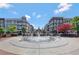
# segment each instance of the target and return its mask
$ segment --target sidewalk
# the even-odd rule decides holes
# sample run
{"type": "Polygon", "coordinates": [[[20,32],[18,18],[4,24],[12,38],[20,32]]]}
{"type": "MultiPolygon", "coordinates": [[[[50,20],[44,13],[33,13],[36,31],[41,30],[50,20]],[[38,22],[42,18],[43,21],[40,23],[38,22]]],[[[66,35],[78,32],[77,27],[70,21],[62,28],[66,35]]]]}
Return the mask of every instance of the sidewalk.
{"type": "Polygon", "coordinates": [[[17,55],[12,53],[11,53],[0,49],[0,55],[17,55]]]}

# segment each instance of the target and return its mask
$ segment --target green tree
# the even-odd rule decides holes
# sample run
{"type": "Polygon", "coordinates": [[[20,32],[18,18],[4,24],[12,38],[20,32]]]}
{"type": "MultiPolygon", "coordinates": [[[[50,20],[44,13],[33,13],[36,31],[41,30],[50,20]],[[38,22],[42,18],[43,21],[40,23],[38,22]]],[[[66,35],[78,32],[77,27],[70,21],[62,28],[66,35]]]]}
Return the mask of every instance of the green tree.
{"type": "Polygon", "coordinates": [[[15,25],[11,25],[7,28],[7,32],[8,32],[12,33],[17,31],[17,29],[15,25]]]}
{"type": "Polygon", "coordinates": [[[25,35],[26,31],[26,28],[23,27],[22,30],[23,35],[25,35]]]}
{"type": "Polygon", "coordinates": [[[77,31],[77,36],[79,33],[79,16],[77,16],[73,18],[71,22],[73,24],[73,28],[72,29],[77,31]]]}
{"type": "Polygon", "coordinates": [[[71,28],[78,31],[79,29],[79,27],[77,26],[79,22],[79,16],[74,17],[71,21],[72,25],[73,23],[73,28],[71,28]]]}
{"type": "Polygon", "coordinates": [[[4,32],[4,28],[0,27],[0,34],[1,36],[4,32]]]}

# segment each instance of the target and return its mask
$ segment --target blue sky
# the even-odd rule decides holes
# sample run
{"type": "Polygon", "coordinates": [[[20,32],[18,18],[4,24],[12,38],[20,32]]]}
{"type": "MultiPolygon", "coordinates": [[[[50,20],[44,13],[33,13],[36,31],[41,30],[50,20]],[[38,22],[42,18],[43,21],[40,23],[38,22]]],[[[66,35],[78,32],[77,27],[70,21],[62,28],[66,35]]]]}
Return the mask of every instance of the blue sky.
{"type": "Polygon", "coordinates": [[[71,4],[67,3],[48,3],[50,4],[46,3],[34,3],[36,4],[32,3],[14,3],[10,4],[6,3],[2,3],[2,5],[0,2],[0,18],[4,17],[5,18],[19,18],[23,16],[26,16],[29,23],[33,25],[33,26],[37,28],[38,27],[42,28],[42,26],[43,28],[45,24],[48,23],[48,22],[52,17],[57,16],[61,16],[62,18],[62,16],[66,18],[66,17],[69,18],[76,16],[79,16],[79,4],[75,4],[69,3],[71,4]]]}

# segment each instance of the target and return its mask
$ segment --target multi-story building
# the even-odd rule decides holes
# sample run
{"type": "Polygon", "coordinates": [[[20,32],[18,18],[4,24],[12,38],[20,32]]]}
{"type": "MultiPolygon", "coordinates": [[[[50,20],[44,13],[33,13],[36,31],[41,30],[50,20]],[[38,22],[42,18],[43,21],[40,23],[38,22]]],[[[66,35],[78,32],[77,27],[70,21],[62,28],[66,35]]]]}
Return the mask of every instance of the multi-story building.
{"type": "Polygon", "coordinates": [[[0,18],[0,27],[4,27],[3,28],[5,27],[5,19],[4,18],[0,18]]]}
{"type": "Polygon", "coordinates": [[[22,27],[25,27],[26,25],[26,21],[27,23],[26,17],[25,20],[23,16],[22,18],[6,18],[5,21],[5,26],[6,28],[12,25],[15,25],[17,29],[17,31],[21,31],[22,27]]]}
{"type": "Polygon", "coordinates": [[[61,24],[66,23],[70,23],[71,18],[67,18],[59,17],[52,17],[49,21],[47,25],[46,24],[45,29],[47,29],[47,31],[51,32],[56,30],[56,27],[61,24]]]}
{"type": "Polygon", "coordinates": [[[26,32],[31,33],[34,31],[34,27],[30,24],[27,22],[26,25],[26,32]]]}
{"type": "Polygon", "coordinates": [[[50,19],[49,22],[49,30],[50,32],[54,30],[56,30],[56,26],[58,26],[58,25],[63,23],[64,22],[63,17],[54,17],[50,19]]]}
{"type": "Polygon", "coordinates": [[[44,31],[48,32],[49,30],[49,24],[46,24],[44,27],[44,31]]]}
{"type": "Polygon", "coordinates": [[[17,29],[17,32],[21,32],[23,27],[27,29],[25,30],[29,32],[31,31],[31,27],[34,27],[28,23],[26,17],[24,16],[20,18],[0,18],[0,27],[4,27],[5,29],[12,25],[15,25],[17,29]]]}

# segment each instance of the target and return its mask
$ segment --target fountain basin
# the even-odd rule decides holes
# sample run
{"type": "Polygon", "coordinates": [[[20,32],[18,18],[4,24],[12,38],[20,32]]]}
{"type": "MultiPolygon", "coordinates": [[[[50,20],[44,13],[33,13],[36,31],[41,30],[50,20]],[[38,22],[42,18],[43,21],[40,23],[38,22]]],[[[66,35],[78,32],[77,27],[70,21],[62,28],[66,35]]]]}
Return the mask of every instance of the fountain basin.
{"type": "Polygon", "coordinates": [[[24,42],[25,41],[36,42],[43,42],[50,41],[50,39],[51,41],[50,36],[30,36],[26,37],[27,36],[23,37],[24,42]]]}
{"type": "MultiPolygon", "coordinates": [[[[62,47],[62,46],[65,46],[68,45],[68,41],[65,38],[62,38],[62,37],[51,37],[51,39],[49,41],[43,40],[42,42],[39,42],[40,40],[39,41],[36,41],[36,40],[31,40],[31,41],[29,41],[25,39],[25,40],[23,40],[24,37],[20,38],[22,41],[19,41],[18,39],[17,40],[11,40],[9,41],[9,44],[11,44],[12,46],[19,47],[19,48],[31,48],[31,49],[33,48],[33,49],[43,48],[44,50],[45,48],[57,48],[57,47],[62,47]],[[53,38],[55,38],[54,40],[53,38]]],[[[46,39],[48,36],[45,36],[46,39]]],[[[30,36],[28,38],[30,37],[31,38],[30,36]]],[[[25,38],[26,38],[26,37],[25,38]]],[[[36,38],[36,37],[35,37],[36,38]]],[[[44,38],[44,37],[43,38],[44,38]]],[[[50,38],[50,37],[49,37],[50,38]]],[[[34,39],[34,38],[33,39],[34,39]]]]}

